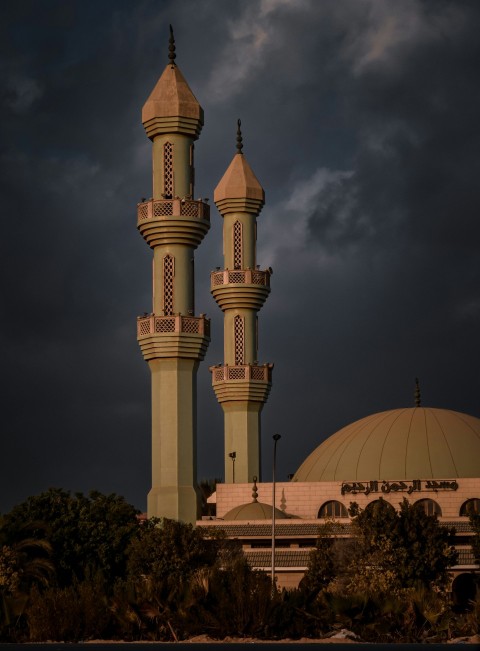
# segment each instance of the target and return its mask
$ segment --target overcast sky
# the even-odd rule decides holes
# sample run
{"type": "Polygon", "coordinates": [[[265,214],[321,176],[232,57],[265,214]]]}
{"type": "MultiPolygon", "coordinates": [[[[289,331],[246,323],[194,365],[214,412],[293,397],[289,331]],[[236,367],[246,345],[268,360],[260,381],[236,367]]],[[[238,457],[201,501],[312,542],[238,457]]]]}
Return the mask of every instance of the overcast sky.
{"type": "MultiPolygon", "coordinates": [[[[151,193],[151,145],[141,125],[141,109],[168,61],[168,23],[174,24],[178,64],[205,111],[205,125],[196,147],[196,196],[210,197],[235,152],[236,119],[242,118],[244,154],[266,191],[266,204],[258,220],[258,263],[273,267],[272,292],[260,314],[260,360],[275,363],[272,392],[263,412],[263,478],[271,479],[272,434],[279,432],[278,478],[284,480],[323,439],[350,422],[377,411],[413,405],[414,377],[420,377],[423,405],[454,409],[479,416],[480,242],[480,2],[474,0],[44,0],[4,0],[0,3],[1,101],[0,128],[1,276],[2,417],[0,447],[0,511],[49,487],[119,493],[143,510],[150,485],[150,374],[136,342],[136,316],[151,309],[151,251],[136,230],[136,202],[151,193]]],[[[209,293],[209,272],[222,264],[221,216],[213,209],[211,230],[196,253],[197,310],[212,317],[212,343],[198,374],[199,478],[223,476],[223,415],[212,391],[209,365],[223,362],[222,315],[209,293]]]]}

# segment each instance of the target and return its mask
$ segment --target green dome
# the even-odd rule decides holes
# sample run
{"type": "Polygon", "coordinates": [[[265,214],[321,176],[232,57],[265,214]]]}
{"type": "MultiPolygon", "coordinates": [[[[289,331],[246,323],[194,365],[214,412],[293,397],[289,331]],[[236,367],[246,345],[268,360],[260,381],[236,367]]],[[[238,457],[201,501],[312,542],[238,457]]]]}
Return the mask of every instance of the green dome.
{"type": "Polygon", "coordinates": [[[400,480],[404,479],[429,478],[438,479],[480,477],[480,419],[461,413],[444,409],[416,407],[392,410],[374,414],[350,424],[329,437],[309,455],[296,472],[292,482],[335,481],[400,480]]]}
{"type": "MultiPolygon", "coordinates": [[[[272,520],[272,506],[270,505],[259,502],[252,502],[235,507],[226,513],[223,517],[224,520],[240,520],[244,521],[259,520],[272,520]]],[[[275,519],[288,519],[285,513],[275,507],[275,519]]]]}

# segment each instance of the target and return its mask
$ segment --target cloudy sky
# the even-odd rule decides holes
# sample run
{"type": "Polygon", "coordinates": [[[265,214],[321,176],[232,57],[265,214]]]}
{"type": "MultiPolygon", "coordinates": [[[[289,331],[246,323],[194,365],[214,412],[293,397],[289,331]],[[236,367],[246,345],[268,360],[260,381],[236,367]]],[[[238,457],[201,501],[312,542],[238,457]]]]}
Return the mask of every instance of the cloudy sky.
{"type": "MultiPolygon", "coordinates": [[[[260,315],[260,360],[275,363],[273,389],[263,413],[264,479],[271,477],[272,434],[282,434],[278,450],[279,479],[285,479],[314,447],[339,428],[372,412],[413,405],[414,378],[420,377],[423,404],[480,415],[479,335],[480,329],[480,129],[480,3],[473,0],[265,0],[4,0],[0,5],[0,167],[2,299],[1,303],[2,415],[0,446],[0,511],[50,486],[119,493],[144,510],[150,482],[150,376],[135,339],[136,316],[151,309],[151,252],[136,230],[136,201],[151,194],[151,146],[140,121],[141,108],[167,63],[169,22],[175,28],[178,64],[205,111],[205,125],[196,147],[196,195],[209,197],[235,152],[236,118],[242,118],[245,154],[266,192],[267,202],[259,218],[259,263],[273,267],[272,292],[260,315]]],[[[213,339],[198,376],[199,477],[223,476],[223,416],[210,385],[208,365],[223,362],[222,315],[209,293],[209,271],[222,264],[221,217],[213,210],[211,230],[196,254],[197,308],[212,317],[213,339]]]]}

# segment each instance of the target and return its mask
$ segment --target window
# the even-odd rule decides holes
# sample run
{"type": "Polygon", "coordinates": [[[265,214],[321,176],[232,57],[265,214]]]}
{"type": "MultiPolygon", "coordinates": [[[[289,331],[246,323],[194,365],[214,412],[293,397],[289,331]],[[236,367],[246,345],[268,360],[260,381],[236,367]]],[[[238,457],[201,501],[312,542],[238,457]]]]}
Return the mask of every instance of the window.
{"type": "Polygon", "coordinates": [[[318,514],[318,518],[348,518],[348,513],[346,507],[339,501],[332,500],[323,504],[320,509],[318,514]]]}
{"type": "Polygon", "coordinates": [[[425,514],[430,516],[433,515],[441,516],[442,512],[440,507],[437,502],[431,499],[423,499],[414,503],[424,509],[425,514]]]}
{"type": "Polygon", "coordinates": [[[242,269],[242,225],[238,220],[234,224],[233,242],[234,244],[234,269],[242,269]]]}
{"type": "Polygon", "coordinates": [[[234,329],[235,351],[235,365],[244,365],[244,320],[242,316],[236,315],[234,319],[234,329]]]}
{"type": "Polygon", "coordinates": [[[469,516],[473,513],[474,514],[480,514],[480,498],[472,498],[463,503],[460,509],[460,516],[469,516]]]}
{"type": "Polygon", "coordinates": [[[170,255],[166,255],[163,260],[163,308],[165,316],[172,315],[174,308],[174,257],[170,255]]]}
{"type": "Polygon", "coordinates": [[[174,185],[173,178],[174,180],[173,167],[173,143],[166,142],[163,147],[164,161],[164,195],[167,200],[173,198],[174,189],[174,185]]]}

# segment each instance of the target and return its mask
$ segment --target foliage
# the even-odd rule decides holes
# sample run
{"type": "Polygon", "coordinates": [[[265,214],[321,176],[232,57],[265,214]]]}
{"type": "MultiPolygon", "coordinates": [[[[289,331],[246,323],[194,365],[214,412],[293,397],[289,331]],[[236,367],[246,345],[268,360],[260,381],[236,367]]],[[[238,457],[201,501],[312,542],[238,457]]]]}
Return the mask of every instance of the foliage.
{"type": "Polygon", "coordinates": [[[112,617],[109,606],[104,584],[100,576],[63,588],[53,587],[41,592],[36,587],[32,591],[26,614],[29,637],[30,642],[43,642],[48,640],[68,642],[109,637],[112,617]]]}
{"type": "Polygon", "coordinates": [[[52,548],[52,560],[56,568],[58,581],[61,586],[71,585],[73,581],[85,578],[89,573],[102,572],[107,581],[113,582],[114,577],[124,573],[126,548],[137,527],[136,510],[121,497],[114,495],[104,495],[95,491],[90,492],[88,497],[80,493],[73,495],[61,489],[51,489],[37,496],[30,497],[4,517],[4,531],[9,545],[14,545],[20,540],[26,523],[30,523],[33,537],[37,539],[47,539],[52,548]]]}
{"type": "Polygon", "coordinates": [[[472,544],[472,550],[477,564],[480,564],[480,514],[476,513],[472,510],[469,515],[470,523],[473,531],[472,544]]]}

